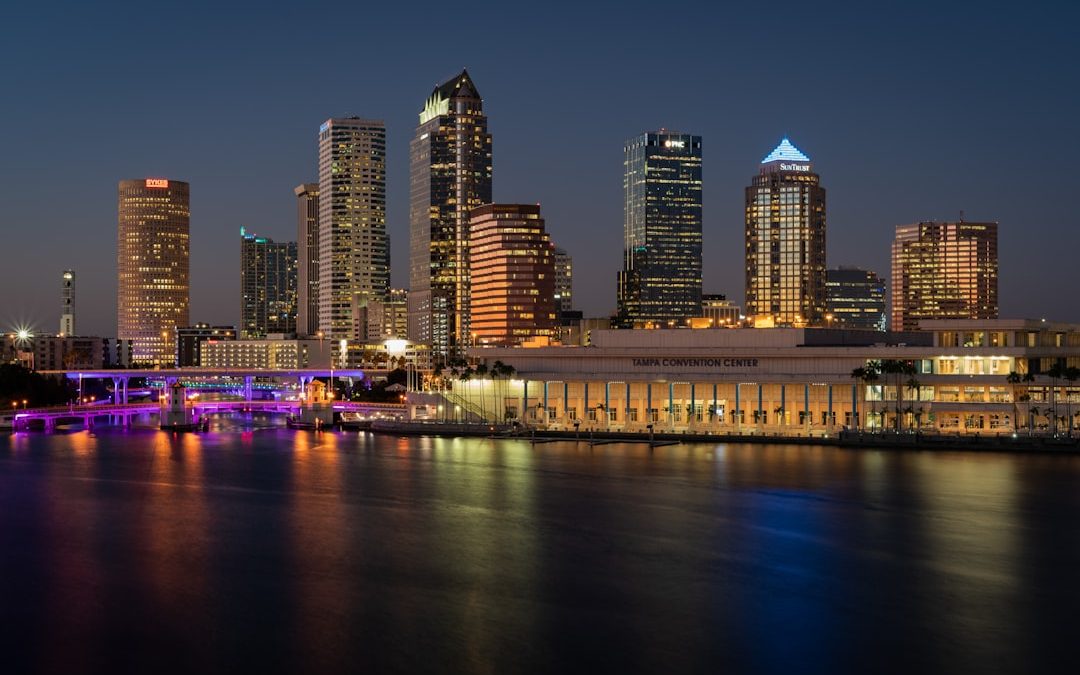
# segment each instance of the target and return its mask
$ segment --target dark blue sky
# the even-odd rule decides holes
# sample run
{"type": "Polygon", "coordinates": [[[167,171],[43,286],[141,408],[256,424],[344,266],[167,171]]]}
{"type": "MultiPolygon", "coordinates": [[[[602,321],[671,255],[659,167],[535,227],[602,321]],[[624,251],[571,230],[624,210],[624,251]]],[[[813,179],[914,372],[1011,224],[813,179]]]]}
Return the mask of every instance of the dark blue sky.
{"type": "Polygon", "coordinates": [[[467,66],[484,97],[494,144],[495,200],[541,202],[550,233],[575,256],[577,305],[591,315],[613,309],[622,235],[622,142],[643,130],[666,127],[704,136],[705,289],[742,301],[743,191],[759,162],[785,133],[812,158],[828,192],[828,264],[857,264],[888,274],[888,246],[896,223],[958,217],[1001,222],[1001,315],[1080,320],[1080,299],[1073,290],[1080,239],[1080,81],[1074,31],[1080,14],[1072,3],[773,3],[749,3],[513,3],[233,3],[25,3],[6,9],[0,27],[0,236],[0,324],[32,319],[41,330],[57,331],[60,271],[73,266],[79,275],[78,317],[80,333],[115,334],[116,181],[162,175],[192,183],[192,321],[236,323],[239,312],[239,226],[280,239],[295,239],[294,185],[316,179],[315,132],[324,118],[354,114],[385,119],[388,129],[388,212],[394,285],[407,285],[407,150],[418,110],[436,82],[467,66]]]}

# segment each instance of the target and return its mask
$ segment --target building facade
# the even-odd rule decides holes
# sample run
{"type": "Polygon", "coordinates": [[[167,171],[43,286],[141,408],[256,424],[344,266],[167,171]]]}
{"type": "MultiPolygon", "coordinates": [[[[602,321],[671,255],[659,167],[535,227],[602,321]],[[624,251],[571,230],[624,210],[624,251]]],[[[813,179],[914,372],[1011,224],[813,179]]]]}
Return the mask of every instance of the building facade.
{"type": "Polygon", "coordinates": [[[62,272],[61,300],[60,335],[75,335],[75,306],[74,302],[75,294],[75,276],[74,271],[69,269],[62,272]]]}
{"type": "Polygon", "coordinates": [[[329,368],[332,361],[333,344],[329,341],[314,339],[266,339],[264,340],[206,340],[201,347],[201,366],[205,368],[273,369],[329,368]]]}
{"type": "Polygon", "coordinates": [[[151,178],[120,181],[118,211],[118,338],[132,341],[134,361],[141,365],[172,365],[174,361],[175,328],[189,323],[189,260],[190,192],[188,182],[151,178]]]}
{"type": "Polygon", "coordinates": [[[459,356],[470,339],[468,320],[469,298],[469,214],[472,209],[492,202],[492,138],[488,131],[481,98],[467,70],[435,88],[425,103],[410,148],[410,259],[409,340],[431,345],[433,357],[440,361],[459,356]]]}
{"type": "Polygon", "coordinates": [[[742,308],[732,302],[723,294],[703,294],[700,317],[706,321],[707,327],[731,327],[738,326],[742,317],[742,308]]]}
{"type": "Polygon", "coordinates": [[[199,367],[203,365],[201,359],[201,348],[203,343],[209,340],[218,341],[236,340],[239,336],[235,326],[212,326],[206,323],[197,323],[192,326],[177,327],[176,362],[176,367],[199,367]]]}
{"type": "Polygon", "coordinates": [[[406,339],[408,327],[408,315],[407,311],[408,289],[391,289],[385,298],[370,303],[367,314],[368,319],[367,336],[366,341],[373,342],[388,339],[406,339]]]}
{"type": "Polygon", "coordinates": [[[555,268],[552,244],[545,228],[539,205],[513,204],[487,204],[471,211],[469,274],[471,281],[470,324],[473,345],[516,345],[535,337],[557,337],[559,320],[555,302],[555,268]]]}
{"type": "Polygon", "coordinates": [[[555,268],[555,294],[556,310],[560,316],[573,310],[573,267],[572,258],[566,250],[556,246],[553,250],[553,260],[555,268]]]}
{"type": "Polygon", "coordinates": [[[918,331],[901,333],[820,328],[701,330],[593,331],[591,347],[491,348],[470,350],[470,355],[491,365],[497,359],[516,368],[514,382],[444,381],[463,410],[477,411],[482,400],[495,419],[516,418],[541,427],[620,430],[647,433],[650,424],[656,431],[801,435],[826,435],[846,429],[916,431],[928,433],[997,434],[1055,431],[1080,428],[1080,383],[1053,376],[1053,365],[1080,366],[1080,325],[1026,320],[952,320],[924,322],[918,331]],[[872,381],[857,376],[858,370],[887,362],[909,364],[914,374],[882,374],[872,381]]]}
{"type": "Polygon", "coordinates": [[[132,342],[128,340],[118,340],[101,337],[62,335],[53,336],[37,336],[33,339],[34,367],[38,370],[81,370],[131,367],[132,362],[132,342]]]}
{"type": "Polygon", "coordinates": [[[319,295],[318,291],[319,277],[319,240],[318,236],[319,208],[319,185],[314,183],[306,183],[294,188],[298,209],[297,232],[297,320],[296,332],[300,336],[315,336],[319,329],[319,295]]]}
{"type": "Polygon", "coordinates": [[[626,328],[648,324],[667,326],[683,324],[700,312],[702,286],[702,137],[661,130],[643,134],[628,141],[624,146],[624,244],[623,267],[618,276],[618,318],[620,326],[626,328]]]}
{"type": "Polygon", "coordinates": [[[248,339],[258,339],[273,333],[291,334],[297,332],[297,303],[298,271],[297,246],[295,242],[277,243],[270,239],[249,233],[242,226],[241,231],[241,335],[248,339]]]}
{"type": "Polygon", "coordinates": [[[759,173],[746,189],[745,209],[746,283],[745,314],[759,324],[783,326],[822,325],[824,321],[826,302],[826,194],[809,158],[799,150],[786,138],[762,161],[759,173]]]}
{"type": "Polygon", "coordinates": [[[885,331],[887,315],[885,287],[885,282],[875,272],[854,267],[840,267],[827,270],[826,279],[826,325],[859,329],[885,331]]]}
{"type": "Polygon", "coordinates": [[[383,121],[350,117],[329,119],[321,125],[319,133],[318,242],[318,267],[319,329],[328,337],[338,339],[352,338],[356,322],[355,309],[366,307],[368,301],[384,297],[389,288],[389,242],[386,230],[386,133],[383,121]]]}
{"type": "Polygon", "coordinates": [[[908,330],[915,328],[924,320],[941,319],[992,319],[998,317],[998,223],[961,222],[926,222],[897,226],[892,248],[891,328],[908,330]]]}

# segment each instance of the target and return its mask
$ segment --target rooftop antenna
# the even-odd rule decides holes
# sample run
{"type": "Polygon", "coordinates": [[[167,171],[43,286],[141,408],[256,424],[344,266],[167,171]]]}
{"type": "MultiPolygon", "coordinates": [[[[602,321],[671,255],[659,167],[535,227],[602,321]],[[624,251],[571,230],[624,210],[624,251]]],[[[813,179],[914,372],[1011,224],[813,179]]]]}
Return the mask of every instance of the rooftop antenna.
{"type": "Polygon", "coordinates": [[[964,221],[964,212],[962,209],[960,212],[960,222],[963,223],[964,221]]]}

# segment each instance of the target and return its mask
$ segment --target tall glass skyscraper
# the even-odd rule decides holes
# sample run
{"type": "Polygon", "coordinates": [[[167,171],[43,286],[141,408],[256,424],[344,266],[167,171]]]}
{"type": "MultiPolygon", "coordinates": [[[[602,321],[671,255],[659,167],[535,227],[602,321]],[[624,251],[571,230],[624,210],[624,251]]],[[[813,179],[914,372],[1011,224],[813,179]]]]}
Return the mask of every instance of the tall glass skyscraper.
{"type": "Polygon", "coordinates": [[[365,310],[368,300],[384,298],[389,288],[389,244],[386,228],[386,134],[383,121],[351,117],[329,119],[321,125],[319,132],[319,206],[318,229],[319,263],[318,267],[319,329],[329,338],[361,338],[356,327],[367,323],[357,314],[365,310]]]}
{"type": "Polygon", "coordinates": [[[241,276],[242,316],[241,329],[242,337],[249,339],[263,338],[272,333],[290,334],[296,332],[297,306],[297,244],[293,242],[276,243],[270,239],[249,234],[241,227],[241,276]]]}
{"type": "Polygon", "coordinates": [[[762,160],[759,173],[746,190],[745,236],[746,254],[746,315],[759,324],[792,325],[821,325],[824,320],[826,301],[826,194],[809,158],[799,150],[785,137],[775,149],[762,160]]]}
{"type": "Polygon", "coordinates": [[[166,179],[120,180],[118,210],[118,339],[132,341],[132,359],[136,364],[171,366],[175,363],[175,327],[189,325],[189,302],[190,208],[188,183],[166,179]]]}
{"type": "Polygon", "coordinates": [[[841,267],[827,270],[826,290],[827,296],[826,318],[825,325],[829,326],[882,331],[886,331],[886,313],[885,282],[875,272],[854,267],[841,267]]]}
{"type": "Polygon", "coordinates": [[[492,202],[492,138],[488,131],[481,98],[467,71],[463,72],[435,88],[425,103],[410,148],[410,249],[409,340],[429,344],[436,361],[458,356],[472,341],[469,326],[469,221],[471,209],[492,202]]]}
{"type": "Polygon", "coordinates": [[[626,142],[624,152],[624,265],[618,276],[618,324],[625,328],[648,324],[674,325],[700,315],[702,286],[702,137],[661,130],[645,133],[626,142]]]}

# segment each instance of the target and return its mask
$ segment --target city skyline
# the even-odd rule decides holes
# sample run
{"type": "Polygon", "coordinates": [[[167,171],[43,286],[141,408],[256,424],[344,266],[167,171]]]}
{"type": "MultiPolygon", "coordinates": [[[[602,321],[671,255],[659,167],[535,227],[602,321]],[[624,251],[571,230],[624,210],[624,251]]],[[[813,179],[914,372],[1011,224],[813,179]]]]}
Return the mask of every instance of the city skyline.
{"type": "MultiPolygon", "coordinates": [[[[465,64],[480,81],[492,133],[498,140],[499,201],[542,202],[552,238],[576,257],[596,257],[578,272],[577,306],[591,316],[614,310],[610,278],[619,269],[621,145],[624,139],[656,126],[691,129],[711,145],[709,170],[704,179],[705,292],[740,298],[741,189],[763,148],[788,132],[829,178],[829,265],[858,265],[888,276],[888,247],[895,225],[933,219],[1001,222],[1001,315],[1068,319],[1080,314],[1080,301],[1059,301],[1038,289],[1063,283],[1069,266],[1051,257],[1076,245],[1075,217],[1064,204],[1035,196],[1068,187],[1066,176],[1044,175],[1040,168],[1074,151],[1076,121],[1063,114],[1075,93],[1037,85],[1050,75],[1032,76],[1026,66],[1044,58],[1050,41],[1026,19],[1009,28],[1010,39],[1031,47],[1016,65],[1007,67],[947,46],[943,77],[927,75],[928,57],[908,52],[879,89],[862,70],[841,60],[840,47],[863,46],[882,59],[909,34],[968,36],[1003,30],[946,10],[928,27],[914,11],[890,19],[897,35],[871,45],[869,24],[850,17],[841,24],[839,44],[822,48],[825,97],[808,106],[765,112],[733,95],[751,85],[751,74],[778,67],[777,55],[741,74],[727,67],[701,87],[688,87],[624,113],[609,103],[615,90],[628,88],[643,61],[616,66],[612,55],[569,50],[596,68],[610,68],[610,81],[598,84],[535,57],[509,57],[496,65],[481,49],[465,48],[450,61],[421,44],[413,57],[395,49],[393,68],[364,84],[355,69],[334,67],[334,75],[349,74],[342,86],[330,75],[309,83],[305,102],[269,111],[249,129],[216,128],[239,104],[216,75],[203,75],[209,92],[197,97],[204,111],[185,104],[169,110],[138,94],[96,97],[88,121],[93,131],[71,148],[70,200],[46,200],[33,184],[42,165],[32,141],[56,113],[48,109],[51,95],[41,89],[11,109],[4,214],[12,248],[23,253],[1,274],[2,298],[6,325],[30,321],[39,332],[55,330],[55,275],[67,267],[79,270],[79,333],[108,335],[115,312],[110,230],[116,218],[109,187],[130,176],[169,176],[192,183],[192,321],[237,324],[239,281],[222,273],[236,226],[250,221],[275,240],[295,240],[294,186],[314,179],[310,129],[329,116],[355,114],[387,120],[388,222],[393,257],[392,286],[408,286],[402,261],[407,249],[407,142],[412,133],[417,94],[465,64]],[[972,101],[1009,103],[1023,101],[1042,129],[1013,127],[1004,117],[970,105],[972,101]],[[575,114],[540,125],[529,94],[538,91],[548,98],[575,98],[575,114]],[[939,105],[923,113],[895,90],[933,100],[939,105]],[[840,88],[851,79],[882,96],[855,95],[840,88]],[[1037,255],[1042,257],[1039,276],[1019,273],[1037,255]],[[964,101],[954,101],[953,80],[965,80],[964,101]]],[[[293,67],[277,57],[255,68],[245,94],[257,106],[277,97],[271,76],[291,74],[293,67]]],[[[697,45],[680,81],[709,72],[704,63],[733,56],[762,34],[752,31],[716,52],[697,45]]],[[[56,88],[69,76],[46,69],[54,55],[29,71],[56,88]]],[[[602,18],[589,12],[579,26],[550,28],[574,37],[602,18]]],[[[286,16],[267,17],[271,34],[285,31],[286,16]]],[[[725,32],[711,12],[702,10],[708,29],[725,32]]],[[[91,71],[114,58],[107,52],[83,67],[91,71]]],[[[223,38],[208,42],[215,55],[228,50],[223,38]]],[[[87,81],[109,91],[113,86],[96,75],[87,81]]],[[[44,28],[30,21],[27,35],[44,28]]],[[[166,45],[165,61],[175,53],[166,45]]]]}

